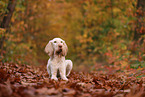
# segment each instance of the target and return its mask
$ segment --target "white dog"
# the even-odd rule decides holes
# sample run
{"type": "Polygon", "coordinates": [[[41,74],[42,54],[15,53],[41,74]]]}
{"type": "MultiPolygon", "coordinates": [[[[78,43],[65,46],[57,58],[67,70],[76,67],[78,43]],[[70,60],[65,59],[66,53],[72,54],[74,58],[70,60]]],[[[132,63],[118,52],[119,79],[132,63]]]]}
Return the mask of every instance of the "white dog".
{"type": "Polygon", "coordinates": [[[57,78],[57,74],[59,73],[61,78],[62,78],[62,79],[67,81],[68,80],[66,76],[68,76],[70,73],[72,69],[73,65],[71,60],[65,60],[65,57],[67,53],[68,49],[67,45],[66,45],[65,41],[59,38],[53,38],[55,39],[48,41],[50,42],[46,45],[45,50],[45,52],[48,53],[49,57],[50,55],[50,60],[49,58],[47,65],[47,70],[51,79],[58,80],[57,78]]]}

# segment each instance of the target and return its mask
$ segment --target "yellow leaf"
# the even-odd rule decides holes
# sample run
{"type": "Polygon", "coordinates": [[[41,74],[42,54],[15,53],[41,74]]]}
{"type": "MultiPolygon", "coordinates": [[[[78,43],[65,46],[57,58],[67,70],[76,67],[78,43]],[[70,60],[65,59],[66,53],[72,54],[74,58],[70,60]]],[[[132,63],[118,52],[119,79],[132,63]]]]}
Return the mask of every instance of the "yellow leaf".
{"type": "Polygon", "coordinates": [[[116,13],[118,13],[122,11],[118,8],[113,8],[113,12],[116,13]]]}
{"type": "Polygon", "coordinates": [[[125,61],[121,61],[120,64],[121,62],[121,68],[123,68],[127,66],[129,64],[125,61]]]}
{"type": "Polygon", "coordinates": [[[47,8],[50,7],[50,3],[48,3],[46,4],[47,8]]]}
{"type": "Polygon", "coordinates": [[[127,48],[126,44],[125,46],[124,44],[122,47],[122,50],[126,50],[127,48]]]}
{"type": "Polygon", "coordinates": [[[84,34],[83,37],[86,38],[87,36],[87,34],[84,34]]]}

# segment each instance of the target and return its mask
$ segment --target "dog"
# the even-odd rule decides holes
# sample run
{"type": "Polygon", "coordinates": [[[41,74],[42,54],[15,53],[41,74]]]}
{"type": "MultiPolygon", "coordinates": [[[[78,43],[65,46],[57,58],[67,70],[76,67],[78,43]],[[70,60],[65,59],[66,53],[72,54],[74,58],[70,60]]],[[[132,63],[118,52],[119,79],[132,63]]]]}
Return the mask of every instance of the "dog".
{"type": "Polygon", "coordinates": [[[61,79],[66,80],[64,81],[68,81],[67,76],[69,76],[70,73],[72,69],[73,65],[72,61],[70,60],[66,60],[65,57],[67,54],[68,48],[65,42],[65,41],[60,38],[54,38],[52,41],[51,39],[47,45],[46,44],[45,51],[50,57],[47,64],[47,71],[51,79],[58,81],[56,80],[58,80],[57,76],[60,75],[61,79]]]}

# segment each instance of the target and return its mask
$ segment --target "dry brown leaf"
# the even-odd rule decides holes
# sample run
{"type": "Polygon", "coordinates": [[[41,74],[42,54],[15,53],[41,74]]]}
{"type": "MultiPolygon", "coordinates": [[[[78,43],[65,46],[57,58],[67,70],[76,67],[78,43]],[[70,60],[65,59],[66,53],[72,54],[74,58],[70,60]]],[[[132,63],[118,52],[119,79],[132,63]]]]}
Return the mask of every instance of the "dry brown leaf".
{"type": "Polygon", "coordinates": [[[73,89],[66,88],[64,89],[63,90],[63,95],[65,96],[69,96],[77,94],[75,93],[77,92],[73,89]]]}
{"type": "Polygon", "coordinates": [[[142,97],[142,96],[144,92],[144,87],[141,88],[137,85],[133,85],[133,88],[132,86],[130,93],[125,97],[142,97]]]}
{"type": "Polygon", "coordinates": [[[35,92],[39,94],[51,95],[55,95],[59,93],[59,91],[54,88],[49,89],[46,87],[42,87],[44,88],[37,89],[35,92]]]}
{"type": "Polygon", "coordinates": [[[0,85],[0,97],[7,97],[11,95],[13,91],[12,92],[10,81],[8,79],[7,82],[4,83],[7,85],[1,84],[0,85]]]}
{"type": "Polygon", "coordinates": [[[36,83],[31,83],[23,82],[22,80],[21,84],[25,86],[36,86],[38,84],[36,83]]]}
{"type": "Polygon", "coordinates": [[[130,89],[125,89],[124,92],[126,93],[128,93],[132,90],[130,89]]]}

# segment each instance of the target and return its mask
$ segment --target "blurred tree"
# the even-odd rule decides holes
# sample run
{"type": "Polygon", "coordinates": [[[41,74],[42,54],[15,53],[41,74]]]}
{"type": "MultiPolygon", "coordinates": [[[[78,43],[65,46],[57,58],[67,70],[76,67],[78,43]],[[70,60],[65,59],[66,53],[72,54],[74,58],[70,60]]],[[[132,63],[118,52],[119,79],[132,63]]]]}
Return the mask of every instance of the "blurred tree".
{"type": "Polygon", "coordinates": [[[137,20],[135,32],[134,39],[137,40],[141,37],[141,35],[145,34],[145,0],[138,0],[137,3],[137,9],[136,16],[137,14],[136,18],[137,16],[137,20]]]}
{"type": "MultiPolygon", "coordinates": [[[[0,28],[5,28],[6,30],[6,32],[5,33],[9,32],[8,31],[10,21],[12,17],[12,15],[14,11],[16,4],[17,0],[9,0],[7,8],[8,9],[8,13],[7,10],[5,14],[2,22],[0,28]]],[[[1,36],[0,38],[0,42],[1,56],[3,53],[3,45],[5,40],[5,36],[6,34],[3,34],[2,38],[1,36]]]]}

